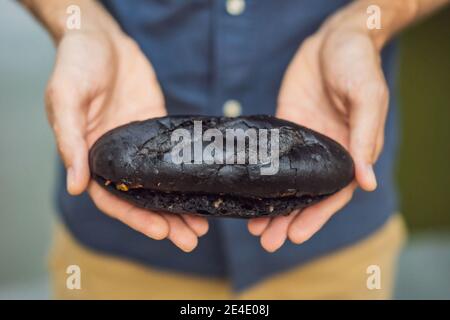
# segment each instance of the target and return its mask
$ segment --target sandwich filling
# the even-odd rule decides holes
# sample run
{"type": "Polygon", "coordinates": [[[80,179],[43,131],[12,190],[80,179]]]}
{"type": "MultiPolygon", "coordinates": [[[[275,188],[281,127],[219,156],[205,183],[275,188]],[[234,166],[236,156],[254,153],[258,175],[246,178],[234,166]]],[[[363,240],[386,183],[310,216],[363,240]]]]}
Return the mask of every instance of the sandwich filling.
{"type": "Polygon", "coordinates": [[[95,174],[94,178],[98,183],[110,192],[142,208],[158,211],[165,211],[175,213],[193,213],[206,216],[231,216],[245,218],[268,216],[286,215],[296,209],[300,209],[311,205],[331,195],[332,194],[310,195],[303,195],[299,196],[291,195],[274,198],[254,198],[223,194],[199,193],[168,192],[157,190],[146,189],[141,185],[131,185],[121,182],[116,182],[109,180],[95,174]]]}

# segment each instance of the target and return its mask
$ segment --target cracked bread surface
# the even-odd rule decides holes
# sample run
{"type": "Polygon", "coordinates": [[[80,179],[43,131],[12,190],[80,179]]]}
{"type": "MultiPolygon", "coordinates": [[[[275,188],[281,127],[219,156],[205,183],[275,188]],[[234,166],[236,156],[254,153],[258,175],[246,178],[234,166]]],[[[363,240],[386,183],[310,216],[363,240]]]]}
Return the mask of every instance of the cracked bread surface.
{"type": "MultiPolygon", "coordinates": [[[[294,209],[306,207],[340,190],[353,180],[353,162],[347,151],[335,141],[317,132],[290,122],[270,116],[261,115],[233,118],[197,116],[171,116],[130,123],[107,132],[91,148],[89,158],[93,178],[111,192],[120,197],[141,207],[178,213],[190,212],[205,215],[247,217],[279,215],[288,213],[294,209]],[[188,163],[176,164],[171,161],[170,153],[174,145],[170,138],[173,131],[182,127],[192,133],[195,121],[202,121],[202,131],[213,128],[223,133],[228,129],[279,129],[279,172],[274,175],[260,175],[262,164],[200,164],[188,163]],[[129,191],[117,190],[114,184],[123,184],[130,187],[129,191]],[[105,181],[114,181],[113,185],[105,185],[105,181]],[[218,198],[222,202],[217,208],[213,205],[218,203],[218,198]]],[[[205,142],[203,148],[209,143],[205,142]]]]}

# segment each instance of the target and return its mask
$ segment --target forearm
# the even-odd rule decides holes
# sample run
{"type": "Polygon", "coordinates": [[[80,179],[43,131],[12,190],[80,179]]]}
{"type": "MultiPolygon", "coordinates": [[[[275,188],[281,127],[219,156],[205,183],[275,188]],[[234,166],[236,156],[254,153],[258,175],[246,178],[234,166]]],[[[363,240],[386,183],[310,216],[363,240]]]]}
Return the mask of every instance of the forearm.
{"type": "Polygon", "coordinates": [[[326,25],[327,28],[334,28],[339,25],[343,25],[350,28],[368,33],[373,40],[377,48],[381,49],[387,41],[388,41],[396,34],[403,29],[450,3],[450,0],[356,0],[347,6],[330,18],[326,25]],[[379,28],[369,28],[367,24],[369,18],[372,13],[367,11],[369,7],[374,8],[379,8],[380,20],[380,24],[379,28]]]}
{"type": "Polygon", "coordinates": [[[70,31],[67,27],[67,21],[69,14],[66,10],[71,6],[75,5],[80,8],[81,30],[89,32],[89,31],[102,30],[112,33],[120,31],[120,28],[114,20],[104,8],[94,0],[19,0],[42,24],[48,31],[56,42],[67,32],[70,31]]]}

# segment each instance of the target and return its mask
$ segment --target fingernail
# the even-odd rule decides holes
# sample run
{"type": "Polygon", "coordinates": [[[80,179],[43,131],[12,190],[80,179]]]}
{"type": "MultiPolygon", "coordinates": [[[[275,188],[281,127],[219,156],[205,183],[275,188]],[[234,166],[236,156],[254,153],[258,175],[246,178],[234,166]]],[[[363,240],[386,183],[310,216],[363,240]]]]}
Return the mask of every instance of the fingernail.
{"type": "Polygon", "coordinates": [[[367,164],[366,167],[366,171],[367,179],[369,183],[369,185],[368,189],[371,190],[375,190],[377,187],[377,183],[375,174],[372,165],[367,164]]]}
{"type": "Polygon", "coordinates": [[[67,170],[66,186],[69,193],[70,193],[73,185],[74,185],[75,181],[75,173],[73,168],[71,167],[70,166],[67,170]]]}

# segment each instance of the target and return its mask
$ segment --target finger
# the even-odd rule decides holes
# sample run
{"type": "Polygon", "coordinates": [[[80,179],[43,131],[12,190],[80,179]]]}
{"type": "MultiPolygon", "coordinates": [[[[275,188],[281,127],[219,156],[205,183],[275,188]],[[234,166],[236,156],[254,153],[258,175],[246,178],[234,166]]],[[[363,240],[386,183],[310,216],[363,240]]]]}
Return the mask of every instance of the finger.
{"type": "Polygon", "coordinates": [[[262,217],[258,218],[253,218],[248,221],[248,228],[250,233],[255,236],[260,236],[268,226],[271,219],[270,217],[262,217]]]}
{"type": "Polygon", "coordinates": [[[54,132],[58,149],[67,171],[67,189],[70,194],[75,195],[82,193],[88,185],[89,181],[88,150],[84,135],[85,133],[85,117],[82,111],[82,107],[83,102],[72,89],[50,84],[46,93],[46,102],[48,118],[54,132]]]}
{"type": "Polygon", "coordinates": [[[375,151],[375,153],[373,156],[374,162],[377,161],[383,148],[384,144],[385,130],[389,104],[389,95],[387,95],[387,98],[385,102],[384,109],[381,116],[377,137],[377,143],[375,151]]]}
{"type": "Polygon", "coordinates": [[[172,214],[165,214],[162,216],[167,220],[170,229],[168,238],[178,247],[182,250],[186,252],[190,252],[198,245],[198,240],[197,236],[194,231],[189,228],[186,224],[178,215],[172,214]]]}
{"type": "Polygon", "coordinates": [[[376,144],[375,148],[374,153],[372,157],[374,164],[378,159],[382,151],[384,145],[385,131],[386,122],[388,105],[390,104],[387,100],[385,108],[386,111],[381,115],[378,131],[377,133],[376,144]]]}
{"type": "Polygon", "coordinates": [[[299,244],[304,242],[311,238],[330,218],[334,214],[349,202],[356,187],[355,183],[352,184],[343,189],[325,200],[305,209],[298,215],[297,215],[288,228],[288,238],[294,243],[299,244]]]}
{"type": "Polygon", "coordinates": [[[154,212],[138,208],[116,197],[109,193],[97,184],[96,182],[92,181],[89,185],[88,190],[91,197],[98,209],[110,216],[121,221],[122,222],[135,230],[153,239],[158,240],[166,238],[169,234],[169,224],[162,216],[154,212]]]}
{"type": "Polygon", "coordinates": [[[184,221],[196,234],[196,235],[200,237],[204,235],[208,232],[209,227],[208,222],[206,218],[189,214],[182,214],[184,215],[180,215],[184,221]]]}
{"type": "Polygon", "coordinates": [[[384,125],[383,127],[379,129],[379,132],[377,136],[377,140],[375,150],[373,157],[374,161],[377,161],[380,155],[383,148],[384,142],[384,125]]]}
{"type": "Polygon", "coordinates": [[[288,228],[291,222],[296,216],[300,210],[296,210],[287,216],[278,216],[273,218],[270,223],[267,227],[262,234],[261,239],[261,244],[263,248],[269,252],[273,252],[279,249],[284,243],[287,237],[288,228]]]}
{"type": "Polygon", "coordinates": [[[387,110],[387,88],[384,81],[380,80],[365,85],[363,89],[356,93],[351,102],[354,105],[350,117],[350,151],[354,159],[356,180],[363,189],[367,191],[372,191],[376,188],[377,184],[373,169],[374,157],[376,150],[380,124],[385,121],[385,117],[387,110]]]}

